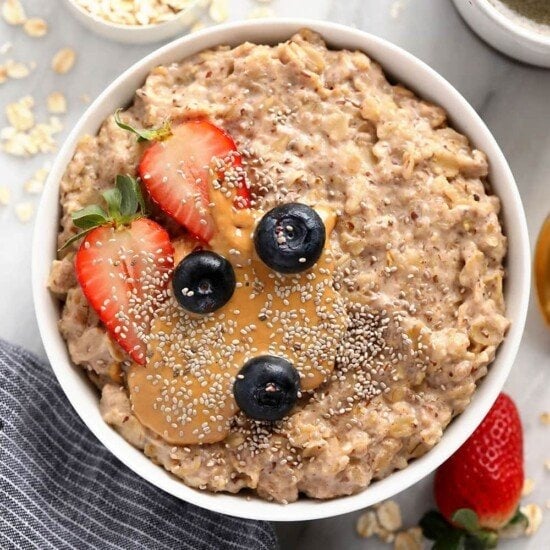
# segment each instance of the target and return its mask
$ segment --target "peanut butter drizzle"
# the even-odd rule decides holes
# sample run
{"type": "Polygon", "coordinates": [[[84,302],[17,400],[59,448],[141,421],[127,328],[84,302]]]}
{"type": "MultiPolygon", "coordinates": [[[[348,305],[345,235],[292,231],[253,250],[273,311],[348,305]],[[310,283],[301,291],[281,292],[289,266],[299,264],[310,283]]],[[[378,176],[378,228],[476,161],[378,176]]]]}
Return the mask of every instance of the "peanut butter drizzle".
{"type": "MultiPolygon", "coordinates": [[[[229,432],[231,419],[238,410],[232,390],[235,377],[246,361],[253,357],[266,354],[282,356],[291,361],[301,374],[301,390],[310,390],[319,386],[333,370],[337,346],[347,327],[348,320],[342,300],[332,285],[333,263],[328,243],[318,263],[306,272],[290,276],[277,275],[256,257],[252,238],[254,227],[264,212],[248,209],[235,209],[232,204],[221,192],[213,190],[211,198],[214,205],[212,211],[217,227],[216,234],[209,247],[230,261],[235,269],[237,288],[228,304],[208,316],[195,316],[184,311],[172,296],[153,322],[148,345],[149,357],[146,366],[133,365],[129,372],[128,381],[130,396],[134,411],[141,422],[171,444],[180,445],[222,441],[229,432]]],[[[326,207],[315,206],[325,224],[328,238],[336,222],[336,215],[326,207]]],[[[177,263],[194,248],[193,242],[175,243],[177,263]]]]}

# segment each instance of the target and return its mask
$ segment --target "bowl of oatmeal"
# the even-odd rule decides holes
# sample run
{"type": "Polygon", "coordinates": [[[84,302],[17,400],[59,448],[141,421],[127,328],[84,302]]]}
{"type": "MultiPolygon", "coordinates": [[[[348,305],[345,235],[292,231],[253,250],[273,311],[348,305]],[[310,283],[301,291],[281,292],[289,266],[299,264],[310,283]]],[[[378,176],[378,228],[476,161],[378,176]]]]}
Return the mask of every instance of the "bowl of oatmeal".
{"type": "Polygon", "coordinates": [[[144,2],[117,0],[107,2],[96,0],[64,0],[68,11],[84,26],[98,35],[113,41],[129,44],[142,44],[158,42],[174,37],[187,31],[198,19],[208,4],[210,0],[151,0],[144,2]]]}
{"type": "Polygon", "coordinates": [[[429,474],[462,444],[484,417],[504,384],[518,348],[526,316],[530,274],[529,249],[524,212],[512,174],[496,142],[474,110],[448,82],[413,56],[382,39],[337,24],[300,20],[267,20],[223,25],[171,43],[142,60],[111,84],[82,117],[60,152],[47,183],[37,219],[34,247],[33,286],[37,317],[47,354],[67,397],[92,432],[130,469],[174,496],[212,510],[244,517],[279,521],[315,519],[350,512],[390,497],[429,474]],[[145,216],[130,194],[140,190],[148,204],[145,216]],[[91,232],[57,252],[77,231],[75,224],[91,232]],[[135,243],[121,252],[120,238],[135,243]]]}

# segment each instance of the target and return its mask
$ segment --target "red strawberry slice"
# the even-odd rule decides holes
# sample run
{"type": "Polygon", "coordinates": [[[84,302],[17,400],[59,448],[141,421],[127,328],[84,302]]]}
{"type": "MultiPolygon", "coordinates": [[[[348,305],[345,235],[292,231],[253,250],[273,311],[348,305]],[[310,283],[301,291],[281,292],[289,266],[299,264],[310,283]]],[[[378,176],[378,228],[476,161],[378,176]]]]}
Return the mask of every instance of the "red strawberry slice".
{"type": "MultiPolygon", "coordinates": [[[[209,211],[209,195],[208,188],[211,177],[209,172],[213,159],[221,159],[235,168],[241,167],[241,158],[231,137],[222,130],[206,120],[201,119],[184,122],[174,127],[170,137],[162,141],[156,142],[146,150],[140,162],[139,173],[152,200],[165,212],[186,228],[190,233],[206,242],[210,241],[215,232],[215,224],[209,211]]],[[[236,196],[241,197],[236,206],[249,206],[249,192],[241,175],[236,180],[236,196]]]]}
{"type": "Polygon", "coordinates": [[[128,226],[105,225],[94,229],[85,237],[76,254],[75,263],[77,278],[85,296],[112,336],[131,357],[137,363],[144,364],[146,348],[145,339],[149,329],[151,309],[155,310],[166,297],[166,290],[174,264],[174,251],[168,233],[158,224],[146,218],[137,218],[128,226]]]}
{"type": "Polygon", "coordinates": [[[507,524],[516,512],[521,495],[524,478],[523,463],[523,441],[521,421],[516,406],[507,394],[500,394],[492,408],[481,424],[463,446],[436,471],[434,490],[436,501],[441,512],[449,521],[453,521],[454,514],[461,509],[469,509],[475,511],[481,528],[498,529],[507,524]]]}

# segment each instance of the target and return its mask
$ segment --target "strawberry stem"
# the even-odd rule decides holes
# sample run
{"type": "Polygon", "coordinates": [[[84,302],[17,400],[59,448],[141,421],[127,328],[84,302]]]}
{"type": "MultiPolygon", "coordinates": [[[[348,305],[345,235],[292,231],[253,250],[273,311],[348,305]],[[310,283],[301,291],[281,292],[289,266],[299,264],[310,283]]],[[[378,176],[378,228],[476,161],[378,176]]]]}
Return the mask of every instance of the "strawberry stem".
{"type": "Polygon", "coordinates": [[[160,127],[148,129],[139,129],[123,122],[119,114],[124,110],[120,108],[115,112],[114,117],[115,122],[119,128],[130,132],[138,136],[138,142],[149,141],[161,141],[168,138],[172,135],[171,123],[168,119],[164,121],[160,127]]]}
{"type": "Polygon", "coordinates": [[[430,511],[423,517],[420,523],[424,536],[429,539],[434,541],[432,548],[434,550],[482,550],[496,548],[498,541],[498,534],[494,531],[482,528],[479,524],[479,520],[477,515],[472,509],[459,509],[453,514],[452,518],[453,524],[447,521],[442,514],[436,511],[430,511]]]}
{"type": "Polygon", "coordinates": [[[483,548],[492,548],[496,547],[498,540],[498,536],[496,532],[488,529],[483,528],[480,526],[478,517],[475,511],[465,508],[455,511],[452,517],[453,523],[464,529],[468,533],[480,541],[484,544],[483,548]]]}
{"type": "Polygon", "coordinates": [[[138,218],[146,214],[146,205],[139,184],[136,179],[129,175],[117,175],[114,187],[103,192],[102,196],[107,205],[107,212],[99,205],[90,205],[72,214],[72,221],[75,226],[83,230],[67,240],[59,250],[63,250],[76,241],[83,237],[92,230],[103,225],[113,224],[117,227],[123,225],[128,225],[138,218]]]}

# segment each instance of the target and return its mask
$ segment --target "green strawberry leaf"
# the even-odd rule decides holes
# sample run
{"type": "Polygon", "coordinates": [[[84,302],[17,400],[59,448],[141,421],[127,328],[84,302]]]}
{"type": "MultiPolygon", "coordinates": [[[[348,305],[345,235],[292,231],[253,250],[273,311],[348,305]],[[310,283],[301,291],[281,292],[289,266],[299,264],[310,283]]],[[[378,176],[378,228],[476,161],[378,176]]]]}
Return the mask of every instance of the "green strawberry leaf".
{"type": "Polygon", "coordinates": [[[498,537],[497,533],[491,530],[482,528],[479,523],[479,518],[474,510],[464,508],[455,511],[452,517],[452,521],[467,532],[473,540],[470,544],[479,543],[478,548],[482,549],[489,548],[495,548],[498,541],[498,537]]]}
{"type": "Polygon", "coordinates": [[[505,526],[499,529],[498,533],[500,538],[516,538],[522,536],[525,532],[529,525],[529,521],[526,515],[521,512],[519,508],[518,508],[515,515],[512,518],[505,526]]]}
{"type": "Polygon", "coordinates": [[[93,228],[106,223],[109,221],[108,216],[104,209],[96,205],[91,205],[76,212],[71,215],[73,223],[75,226],[85,230],[93,228]]]}
{"type": "Polygon", "coordinates": [[[69,238],[63,245],[63,246],[58,249],[58,252],[61,252],[73,243],[82,238],[92,231],[92,230],[96,228],[98,226],[94,226],[84,231],[78,233],[69,238]]]}
{"type": "Polygon", "coordinates": [[[477,514],[473,510],[467,509],[460,509],[453,514],[452,519],[454,525],[447,521],[442,514],[436,511],[431,511],[425,514],[420,523],[423,533],[426,538],[434,541],[433,550],[484,550],[495,548],[498,541],[498,535],[493,531],[481,528],[477,514]]]}
{"type": "Polygon", "coordinates": [[[437,541],[438,540],[443,539],[451,534],[453,530],[452,526],[447,522],[443,515],[436,511],[433,510],[426,513],[420,521],[420,526],[424,536],[428,539],[437,541]]]}
{"type": "Polygon", "coordinates": [[[465,550],[486,550],[490,549],[495,548],[498,541],[498,538],[496,541],[486,540],[482,538],[478,538],[478,536],[468,534],[465,538],[465,550]]]}
{"type": "Polygon", "coordinates": [[[489,549],[496,548],[498,543],[498,533],[490,530],[480,530],[475,536],[476,540],[480,541],[481,545],[480,548],[485,549],[485,548],[489,549]]]}
{"type": "Polygon", "coordinates": [[[96,228],[107,224],[122,225],[128,224],[145,214],[145,202],[138,182],[129,175],[117,175],[115,182],[115,187],[102,192],[102,196],[107,205],[107,212],[99,205],[90,205],[72,214],[73,225],[84,230],[68,239],[58,251],[61,251],[96,228]]]}
{"type": "Polygon", "coordinates": [[[524,525],[528,525],[529,521],[526,515],[521,511],[519,507],[518,508],[515,514],[512,518],[507,525],[508,526],[518,525],[519,524],[524,525]]]}
{"type": "Polygon", "coordinates": [[[118,221],[121,217],[122,194],[119,189],[115,187],[116,188],[109,189],[103,192],[102,195],[105,200],[107,204],[109,216],[114,220],[118,221]]]}
{"type": "Polygon", "coordinates": [[[456,510],[452,516],[453,522],[457,525],[463,528],[469,532],[475,532],[480,529],[479,520],[477,515],[475,511],[467,508],[464,508],[456,510]]]}
{"type": "Polygon", "coordinates": [[[161,141],[171,136],[172,134],[170,120],[165,120],[159,128],[147,129],[143,129],[135,128],[130,125],[123,122],[119,116],[123,109],[118,109],[115,113],[114,118],[117,125],[122,129],[131,132],[138,136],[138,142],[149,141],[161,141]]]}
{"type": "Polygon", "coordinates": [[[127,175],[126,176],[118,175],[116,178],[116,187],[119,191],[121,195],[121,200],[120,211],[123,217],[131,216],[136,213],[139,205],[136,193],[137,183],[131,176],[127,175]]]}
{"type": "Polygon", "coordinates": [[[470,550],[466,545],[466,538],[465,534],[456,530],[450,533],[447,538],[436,540],[432,547],[432,550],[470,550]]]}
{"type": "Polygon", "coordinates": [[[115,184],[121,195],[120,212],[123,218],[129,218],[135,215],[140,209],[142,213],[145,213],[145,204],[140,187],[136,179],[127,174],[128,175],[117,175],[115,184]]]}

